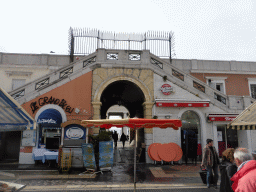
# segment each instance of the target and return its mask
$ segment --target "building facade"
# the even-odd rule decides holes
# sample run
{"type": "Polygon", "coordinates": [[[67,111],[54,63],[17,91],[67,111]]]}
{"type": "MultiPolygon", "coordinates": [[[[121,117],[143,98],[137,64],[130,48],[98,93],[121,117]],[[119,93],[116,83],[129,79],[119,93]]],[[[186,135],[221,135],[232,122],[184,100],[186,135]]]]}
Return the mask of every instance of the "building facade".
{"type": "MultiPolygon", "coordinates": [[[[250,62],[189,60],[175,59],[169,60],[160,58],[147,51],[99,49],[86,57],[81,57],[72,63],[68,63],[66,56],[57,56],[64,59],[53,71],[43,69],[40,73],[40,63],[32,73],[39,78],[31,78],[29,82],[13,90],[11,89],[14,76],[9,74],[18,74],[14,63],[4,60],[5,54],[1,53],[1,74],[5,75],[7,85],[1,82],[1,87],[6,88],[9,92],[38,123],[37,133],[35,137],[36,142],[33,148],[39,148],[47,144],[47,137],[65,137],[65,133],[60,131],[60,123],[85,119],[103,119],[108,118],[109,114],[118,114],[125,118],[129,115],[129,117],[169,119],[181,119],[183,125],[179,130],[154,128],[138,130],[138,147],[146,146],[146,163],[153,163],[147,154],[147,147],[153,143],[166,143],[173,142],[182,147],[185,160],[201,155],[202,148],[206,143],[206,138],[212,138],[220,156],[225,147],[246,147],[252,151],[256,150],[256,146],[252,144],[252,138],[256,135],[255,130],[236,130],[226,129],[226,125],[255,100],[254,92],[256,63],[250,62]],[[114,111],[112,107],[117,105],[125,107],[123,111],[118,109],[114,111]]],[[[20,152],[20,163],[33,162],[31,153],[28,161],[29,153],[20,152]]],[[[99,128],[90,128],[85,134],[91,133],[95,134],[99,133],[99,128]]],[[[32,70],[22,65],[19,70],[27,74],[32,70]]],[[[17,58],[27,58],[23,55],[16,54],[17,58]]],[[[130,129],[130,139],[133,140],[133,133],[130,129]]],[[[29,55],[25,62],[31,63],[29,55]]],[[[47,65],[51,66],[50,61],[47,65]]]]}

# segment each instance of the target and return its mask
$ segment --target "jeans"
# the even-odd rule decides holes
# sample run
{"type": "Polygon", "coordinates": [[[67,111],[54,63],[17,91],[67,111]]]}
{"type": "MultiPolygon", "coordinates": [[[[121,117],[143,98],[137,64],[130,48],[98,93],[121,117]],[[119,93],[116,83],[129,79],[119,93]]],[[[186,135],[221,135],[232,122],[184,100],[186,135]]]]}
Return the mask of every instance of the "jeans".
{"type": "Polygon", "coordinates": [[[214,181],[213,179],[214,183],[214,185],[217,185],[219,175],[218,177],[218,165],[213,166],[215,167],[207,166],[207,176],[206,181],[207,179],[207,185],[210,185],[210,177],[212,174],[212,170],[214,173],[214,178],[213,176],[214,181]]]}

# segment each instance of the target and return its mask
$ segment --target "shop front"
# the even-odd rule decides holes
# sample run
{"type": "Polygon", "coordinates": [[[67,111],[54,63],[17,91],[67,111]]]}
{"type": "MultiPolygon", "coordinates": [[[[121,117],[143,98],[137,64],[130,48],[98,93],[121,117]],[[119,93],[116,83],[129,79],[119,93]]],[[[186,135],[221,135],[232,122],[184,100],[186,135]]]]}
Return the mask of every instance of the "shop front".
{"type": "Polygon", "coordinates": [[[208,121],[211,123],[213,123],[214,131],[216,134],[215,140],[217,141],[218,145],[219,158],[220,157],[222,156],[222,152],[228,148],[237,148],[238,146],[238,134],[237,130],[229,129],[227,129],[227,124],[231,122],[233,120],[239,115],[237,114],[222,114],[218,113],[220,114],[209,114],[208,117],[208,121]]]}
{"type": "Polygon", "coordinates": [[[24,153],[29,152],[34,144],[33,141],[34,141],[33,134],[36,128],[36,124],[34,120],[7,92],[0,88],[0,163],[15,163],[23,160],[24,153]],[[26,137],[26,133],[30,133],[30,137],[26,137]]]}
{"type": "Polygon", "coordinates": [[[58,150],[61,143],[61,128],[62,118],[61,114],[58,110],[50,108],[45,110],[38,116],[37,120],[38,128],[38,148],[44,148],[50,150],[58,150]]]}

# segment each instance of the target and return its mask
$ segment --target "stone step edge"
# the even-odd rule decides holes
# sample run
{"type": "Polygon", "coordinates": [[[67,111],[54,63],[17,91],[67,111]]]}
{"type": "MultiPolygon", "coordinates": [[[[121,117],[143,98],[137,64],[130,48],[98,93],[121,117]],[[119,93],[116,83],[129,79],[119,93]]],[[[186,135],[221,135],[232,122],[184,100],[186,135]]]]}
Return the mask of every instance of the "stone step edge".
{"type": "MultiPolygon", "coordinates": [[[[112,185],[72,185],[46,186],[27,186],[21,191],[38,190],[49,190],[53,189],[55,190],[59,190],[70,189],[68,190],[77,189],[75,190],[82,189],[106,189],[132,189],[134,188],[134,184],[126,184],[122,185],[114,184],[112,185]]],[[[139,189],[148,189],[167,188],[206,188],[206,185],[202,183],[193,183],[185,184],[181,183],[183,184],[136,184],[136,188],[139,189]]]]}

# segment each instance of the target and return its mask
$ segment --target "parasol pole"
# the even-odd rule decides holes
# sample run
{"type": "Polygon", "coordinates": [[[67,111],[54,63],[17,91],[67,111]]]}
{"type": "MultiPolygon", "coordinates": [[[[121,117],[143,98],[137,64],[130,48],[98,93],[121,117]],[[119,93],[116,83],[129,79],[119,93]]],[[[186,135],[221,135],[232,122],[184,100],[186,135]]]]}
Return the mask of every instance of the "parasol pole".
{"type": "Polygon", "coordinates": [[[134,143],[134,192],[136,192],[136,125],[134,125],[135,134],[134,143]]]}

